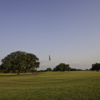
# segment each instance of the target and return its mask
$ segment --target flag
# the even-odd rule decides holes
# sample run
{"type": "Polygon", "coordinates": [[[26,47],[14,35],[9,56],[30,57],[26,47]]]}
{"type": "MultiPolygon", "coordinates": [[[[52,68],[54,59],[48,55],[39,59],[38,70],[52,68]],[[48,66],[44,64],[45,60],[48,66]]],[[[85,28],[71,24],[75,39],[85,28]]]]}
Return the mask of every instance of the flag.
{"type": "Polygon", "coordinates": [[[49,62],[51,59],[50,54],[49,56],[49,62]]]}

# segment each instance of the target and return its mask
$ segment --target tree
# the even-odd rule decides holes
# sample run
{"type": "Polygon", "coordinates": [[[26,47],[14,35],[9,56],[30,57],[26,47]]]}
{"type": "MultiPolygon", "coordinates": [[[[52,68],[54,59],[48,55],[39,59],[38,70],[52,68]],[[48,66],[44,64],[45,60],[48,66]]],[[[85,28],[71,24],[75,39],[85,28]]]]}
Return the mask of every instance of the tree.
{"type": "Polygon", "coordinates": [[[46,71],[52,71],[52,69],[51,68],[47,68],[46,71]]]}
{"type": "Polygon", "coordinates": [[[71,68],[71,71],[77,71],[77,69],[75,68],[71,68]]]}
{"type": "Polygon", "coordinates": [[[2,64],[0,68],[2,70],[7,70],[9,72],[11,70],[14,72],[16,69],[18,72],[18,76],[20,72],[21,70],[22,72],[22,70],[26,72],[28,71],[26,70],[29,70],[31,68],[38,68],[40,63],[41,62],[36,62],[39,61],[39,57],[38,59],[34,54],[18,51],[14,52],[13,52],[8,55],[3,59],[1,60],[2,64]]]}
{"type": "Polygon", "coordinates": [[[97,64],[92,64],[92,68],[89,70],[94,70],[99,71],[100,69],[100,63],[95,63],[97,64]]]}
{"type": "Polygon", "coordinates": [[[70,69],[69,64],[61,63],[60,64],[56,66],[53,70],[56,71],[67,71],[71,70],[71,67],[70,69]]]}

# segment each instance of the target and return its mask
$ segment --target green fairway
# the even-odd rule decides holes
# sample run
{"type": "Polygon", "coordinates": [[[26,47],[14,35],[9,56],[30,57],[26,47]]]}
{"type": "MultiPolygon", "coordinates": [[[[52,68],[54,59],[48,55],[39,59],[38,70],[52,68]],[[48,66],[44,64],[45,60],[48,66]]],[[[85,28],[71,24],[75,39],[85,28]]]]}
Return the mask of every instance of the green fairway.
{"type": "Polygon", "coordinates": [[[71,71],[69,72],[42,72],[31,75],[27,74],[22,74],[19,76],[17,76],[17,74],[10,73],[8,74],[0,73],[0,100],[100,100],[100,72],[92,71],[71,71]]]}

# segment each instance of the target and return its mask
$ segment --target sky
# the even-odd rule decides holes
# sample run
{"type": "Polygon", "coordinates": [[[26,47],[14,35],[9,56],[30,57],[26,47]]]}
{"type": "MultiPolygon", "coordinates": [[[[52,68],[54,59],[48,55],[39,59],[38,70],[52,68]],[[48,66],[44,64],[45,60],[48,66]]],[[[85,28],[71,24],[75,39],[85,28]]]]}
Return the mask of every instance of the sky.
{"type": "Polygon", "coordinates": [[[0,60],[1,60],[6,56],[11,53],[17,51],[24,51],[28,53],[32,53],[36,55],[39,59],[40,63],[40,68],[39,66],[38,70],[44,70],[49,67],[53,68],[59,64],[62,63],[69,64],[71,68],[86,69],[90,69],[92,64],[97,62],[100,63],[100,45],[99,47],[100,39],[100,0],[0,0],[0,60]],[[49,54],[51,57],[51,61],[49,61],[49,54]]]}

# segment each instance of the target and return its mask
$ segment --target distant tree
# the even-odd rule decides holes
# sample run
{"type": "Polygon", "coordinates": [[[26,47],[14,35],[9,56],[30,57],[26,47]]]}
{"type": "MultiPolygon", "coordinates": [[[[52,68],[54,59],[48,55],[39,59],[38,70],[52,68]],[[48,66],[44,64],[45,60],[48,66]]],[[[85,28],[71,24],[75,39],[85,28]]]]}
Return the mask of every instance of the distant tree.
{"type": "Polygon", "coordinates": [[[82,69],[77,69],[77,71],[82,71],[82,69]]]}
{"type": "Polygon", "coordinates": [[[69,66],[69,64],[61,63],[60,64],[56,66],[53,70],[56,71],[70,71],[71,69],[69,66]]]}
{"type": "Polygon", "coordinates": [[[47,70],[40,70],[37,72],[45,72],[47,70]]]}
{"type": "Polygon", "coordinates": [[[99,71],[100,69],[100,63],[95,63],[97,64],[92,64],[92,68],[89,70],[94,70],[99,71]]]}
{"type": "Polygon", "coordinates": [[[52,71],[52,69],[51,68],[47,68],[46,71],[52,71]]]}
{"type": "Polygon", "coordinates": [[[71,68],[71,71],[77,71],[77,69],[75,68],[71,68]]]}
{"type": "Polygon", "coordinates": [[[6,70],[8,73],[11,69],[14,73],[17,69],[18,73],[18,76],[21,70],[22,72],[22,70],[26,72],[28,70],[31,68],[38,68],[40,63],[36,61],[40,61],[39,60],[34,54],[18,51],[15,52],[13,52],[5,57],[5,58],[1,60],[2,62],[2,64],[0,68],[2,70],[6,70]]]}
{"type": "Polygon", "coordinates": [[[56,68],[57,67],[53,68],[53,71],[57,71],[56,68]]]}
{"type": "Polygon", "coordinates": [[[86,69],[87,72],[89,69],[86,69]]]}

